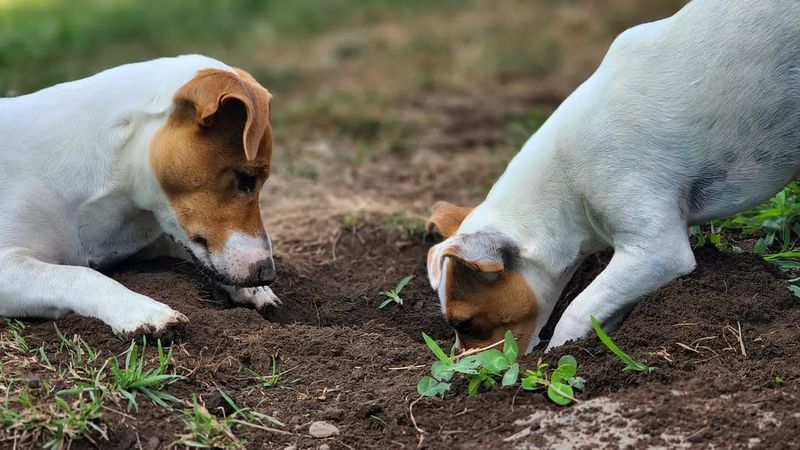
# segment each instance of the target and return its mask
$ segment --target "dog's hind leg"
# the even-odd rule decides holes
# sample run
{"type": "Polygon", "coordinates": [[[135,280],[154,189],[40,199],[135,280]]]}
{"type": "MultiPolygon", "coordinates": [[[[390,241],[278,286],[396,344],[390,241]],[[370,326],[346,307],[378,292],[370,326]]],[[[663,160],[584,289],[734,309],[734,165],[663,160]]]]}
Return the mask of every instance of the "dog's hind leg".
{"type": "Polygon", "coordinates": [[[35,317],[56,318],[68,312],[94,317],[109,325],[117,333],[160,333],[168,328],[189,321],[186,316],[155,300],[129,290],[119,283],[88,267],[52,264],[36,258],[28,250],[20,248],[0,249],[0,315],[12,317],[35,317]]]}
{"type": "Polygon", "coordinates": [[[690,246],[686,224],[680,220],[671,225],[648,228],[640,228],[635,233],[614,235],[615,248],[613,257],[609,264],[584,291],[573,300],[557,323],[553,336],[548,345],[548,350],[561,345],[568,341],[582,337],[591,332],[590,315],[594,315],[601,324],[615,324],[646,294],[695,269],[695,260],[690,246]]]}

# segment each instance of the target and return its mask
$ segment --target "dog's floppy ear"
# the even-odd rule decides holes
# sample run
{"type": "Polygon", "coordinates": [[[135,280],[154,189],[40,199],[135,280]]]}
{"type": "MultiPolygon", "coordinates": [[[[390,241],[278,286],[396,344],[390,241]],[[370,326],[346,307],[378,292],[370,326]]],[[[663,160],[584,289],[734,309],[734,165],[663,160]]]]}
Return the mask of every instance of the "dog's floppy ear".
{"type": "Polygon", "coordinates": [[[475,271],[487,274],[498,274],[506,269],[506,257],[509,253],[500,239],[492,233],[480,232],[476,233],[455,235],[432,247],[428,252],[427,265],[429,280],[433,289],[438,291],[441,281],[445,257],[451,257],[475,271]]]}
{"type": "Polygon", "coordinates": [[[202,127],[210,127],[213,123],[213,116],[219,110],[220,106],[229,101],[237,101],[244,105],[247,115],[243,131],[243,141],[245,156],[248,161],[253,160],[257,155],[263,139],[271,132],[269,125],[269,102],[271,97],[268,91],[257,83],[251,76],[241,77],[235,73],[217,69],[207,69],[201,71],[191,80],[181,87],[175,96],[176,103],[188,102],[193,105],[195,113],[195,122],[202,127]]]}
{"type": "Polygon", "coordinates": [[[454,235],[463,221],[470,213],[475,208],[469,207],[461,207],[445,201],[438,201],[431,207],[431,217],[427,220],[426,229],[428,234],[436,232],[446,239],[454,235]]]}

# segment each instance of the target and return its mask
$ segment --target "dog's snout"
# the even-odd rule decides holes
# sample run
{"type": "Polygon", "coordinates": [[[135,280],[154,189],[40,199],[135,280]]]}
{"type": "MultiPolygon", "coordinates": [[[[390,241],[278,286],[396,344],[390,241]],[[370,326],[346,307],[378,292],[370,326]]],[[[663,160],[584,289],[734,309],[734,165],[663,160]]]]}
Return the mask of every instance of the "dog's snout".
{"type": "Polygon", "coordinates": [[[253,279],[261,285],[269,285],[273,283],[277,277],[273,258],[268,258],[251,265],[251,278],[253,279]]]}

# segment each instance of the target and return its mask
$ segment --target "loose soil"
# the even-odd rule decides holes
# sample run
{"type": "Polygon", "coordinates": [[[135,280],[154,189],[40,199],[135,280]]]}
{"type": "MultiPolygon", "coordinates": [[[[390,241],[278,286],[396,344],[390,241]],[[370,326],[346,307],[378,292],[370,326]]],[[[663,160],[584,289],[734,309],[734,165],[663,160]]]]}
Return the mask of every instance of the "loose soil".
{"type": "MultiPolygon", "coordinates": [[[[523,367],[534,367],[539,359],[552,363],[563,353],[573,353],[579,361],[579,374],[588,381],[578,404],[570,407],[553,406],[542,394],[508,389],[468,396],[462,382],[443,399],[424,399],[416,404],[413,412],[428,448],[588,448],[630,446],[745,448],[791,448],[800,445],[800,306],[788,290],[784,277],[753,254],[726,254],[706,248],[696,250],[698,269],[645,298],[612,336],[632,356],[658,368],[652,374],[622,373],[620,362],[591,335],[546,356],[539,350],[521,360],[523,367]],[[774,380],[779,374],[785,381],[779,386],[774,380]]],[[[240,403],[274,415],[286,424],[287,435],[250,431],[242,434],[254,448],[314,448],[324,443],[333,448],[415,448],[420,438],[411,421],[409,406],[417,397],[416,383],[433,359],[419,336],[423,330],[448,346],[453,336],[439,317],[438,301],[426,282],[424,262],[430,242],[368,224],[355,231],[343,231],[322,255],[326,262],[301,275],[291,261],[279,261],[280,275],[273,289],[285,304],[260,312],[229,304],[202,281],[188,264],[166,259],[120,269],[111,275],[130,288],[164,302],[186,314],[192,322],[174,339],[176,367],[188,377],[169,386],[167,391],[184,400],[198,394],[211,410],[222,415],[219,388],[240,403]],[[378,309],[379,293],[408,273],[415,276],[403,292],[404,304],[378,309]],[[259,388],[245,369],[269,374],[272,355],[277,355],[283,381],[275,388],[259,388]],[[309,424],[320,419],[335,424],[342,434],[325,440],[308,436],[309,424]]],[[[169,445],[184,429],[179,417],[140,399],[140,413],[107,421],[110,442],[99,442],[100,448],[160,448],[169,445]]],[[[118,353],[129,346],[96,320],[70,315],[57,322],[63,334],[79,333],[91,346],[118,353]]],[[[601,270],[607,255],[588,260],[567,288],[562,307],[601,270]]],[[[30,323],[32,342],[57,342],[52,321],[30,323]]],[[[72,448],[92,447],[79,441],[72,448]]]]}

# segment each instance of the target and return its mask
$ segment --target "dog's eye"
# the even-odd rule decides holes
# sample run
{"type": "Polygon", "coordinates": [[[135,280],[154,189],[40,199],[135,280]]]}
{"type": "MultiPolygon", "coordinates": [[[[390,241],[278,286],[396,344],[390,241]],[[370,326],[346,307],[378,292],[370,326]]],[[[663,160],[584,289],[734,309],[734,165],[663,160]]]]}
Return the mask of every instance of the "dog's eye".
{"type": "Polygon", "coordinates": [[[246,193],[250,193],[254,192],[256,185],[257,181],[257,177],[255,176],[243,173],[237,173],[237,189],[242,192],[246,193]]]}

